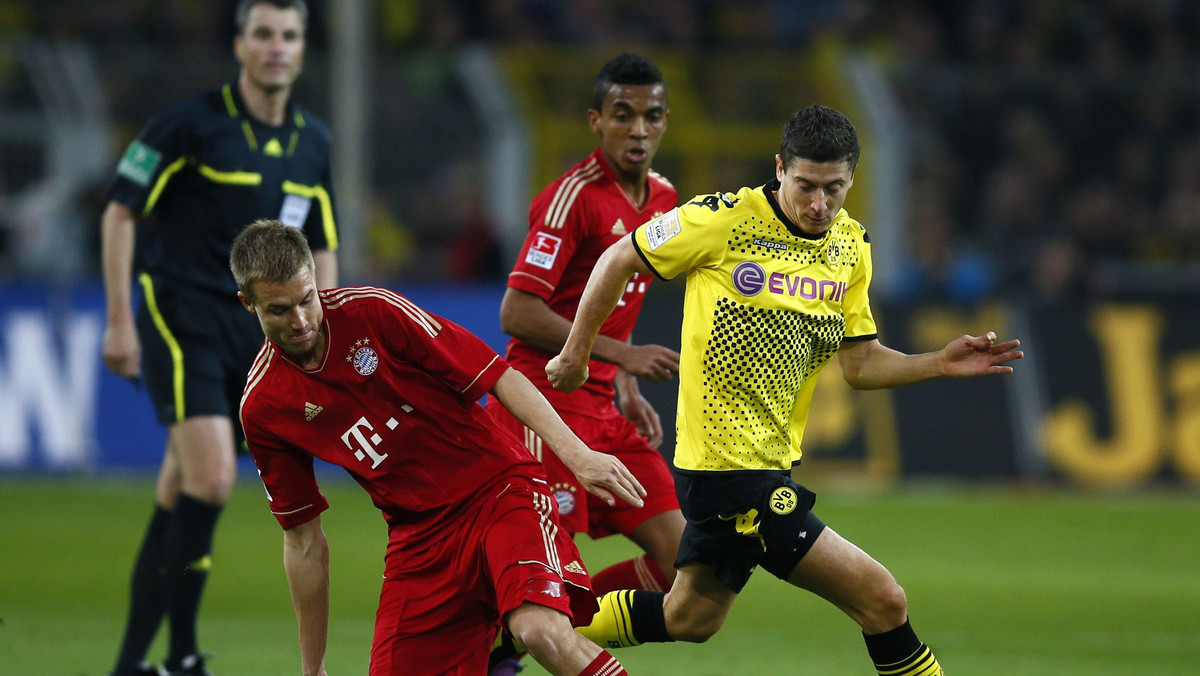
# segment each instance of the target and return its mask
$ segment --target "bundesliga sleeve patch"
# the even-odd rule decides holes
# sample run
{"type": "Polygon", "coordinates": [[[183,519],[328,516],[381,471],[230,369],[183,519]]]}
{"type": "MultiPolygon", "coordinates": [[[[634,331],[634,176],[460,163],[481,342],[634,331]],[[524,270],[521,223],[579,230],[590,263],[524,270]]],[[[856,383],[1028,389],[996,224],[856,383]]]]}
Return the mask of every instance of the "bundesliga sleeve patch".
{"type": "Polygon", "coordinates": [[[130,145],[118,164],[117,173],[139,185],[145,187],[149,185],[156,169],[161,160],[161,153],[135,139],[130,145]]]}
{"type": "Polygon", "coordinates": [[[536,238],[530,246],[525,259],[525,263],[548,270],[553,268],[556,258],[561,246],[562,238],[543,233],[537,233],[536,238]]]}
{"type": "Polygon", "coordinates": [[[681,225],[675,208],[671,211],[645,225],[645,237],[651,250],[655,250],[681,232],[681,225]]]}

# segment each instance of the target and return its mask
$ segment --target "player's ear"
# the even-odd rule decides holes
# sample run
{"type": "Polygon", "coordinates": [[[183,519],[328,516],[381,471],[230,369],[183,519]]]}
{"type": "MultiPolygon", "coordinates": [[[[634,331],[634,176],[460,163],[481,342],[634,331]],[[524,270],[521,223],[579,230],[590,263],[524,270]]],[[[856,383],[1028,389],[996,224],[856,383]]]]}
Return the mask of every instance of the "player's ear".
{"type": "Polygon", "coordinates": [[[252,303],[246,296],[242,291],[238,291],[237,294],[238,298],[246,310],[253,314],[257,314],[252,303]]]}
{"type": "Polygon", "coordinates": [[[600,130],[598,124],[601,116],[601,112],[593,108],[589,108],[587,112],[587,118],[590,130],[598,134],[600,130]]]}

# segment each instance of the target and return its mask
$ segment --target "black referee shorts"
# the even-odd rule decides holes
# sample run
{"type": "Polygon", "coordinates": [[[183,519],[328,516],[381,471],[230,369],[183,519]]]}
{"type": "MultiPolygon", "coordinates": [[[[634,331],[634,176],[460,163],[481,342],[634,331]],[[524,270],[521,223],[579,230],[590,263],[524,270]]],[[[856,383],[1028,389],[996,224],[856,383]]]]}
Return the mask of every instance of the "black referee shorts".
{"type": "Polygon", "coordinates": [[[142,274],[139,278],[145,296],[137,317],[137,328],[142,347],[142,374],[159,421],[167,426],[193,416],[216,415],[230,417],[233,421],[239,449],[243,438],[239,420],[239,407],[248,372],[265,338],[256,317],[245,310],[236,296],[223,297],[210,292],[178,287],[142,274]]]}
{"type": "Polygon", "coordinates": [[[759,565],[784,581],[808,551],[826,525],[810,511],[816,500],[815,494],[792,480],[788,471],[765,471],[675,473],[676,490],[682,512],[687,522],[680,544],[676,567],[695,562],[711,565],[718,580],[739,593],[759,565]]]}

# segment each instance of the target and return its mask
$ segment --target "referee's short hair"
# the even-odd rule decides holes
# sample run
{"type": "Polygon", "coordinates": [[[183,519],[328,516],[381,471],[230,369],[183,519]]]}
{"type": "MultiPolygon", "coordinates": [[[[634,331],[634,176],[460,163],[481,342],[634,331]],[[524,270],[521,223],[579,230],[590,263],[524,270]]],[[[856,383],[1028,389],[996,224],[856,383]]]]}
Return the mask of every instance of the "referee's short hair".
{"type": "Polygon", "coordinates": [[[253,302],[252,286],[257,282],[285,283],[290,281],[305,267],[315,275],[315,263],[306,237],[300,229],[286,226],[276,219],[259,219],[249,225],[234,239],[230,257],[230,268],[240,291],[253,302]]]}
{"type": "Polygon", "coordinates": [[[268,4],[282,10],[295,9],[300,17],[302,26],[306,31],[308,23],[308,9],[305,0],[240,0],[235,12],[235,23],[237,36],[243,35],[249,19],[249,14],[253,7],[260,4],[268,4]]]}
{"type": "Polygon", "coordinates": [[[662,84],[666,88],[665,78],[653,62],[646,58],[630,52],[623,52],[605,64],[595,79],[591,109],[601,112],[605,97],[613,85],[645,85],[662,84]]]}

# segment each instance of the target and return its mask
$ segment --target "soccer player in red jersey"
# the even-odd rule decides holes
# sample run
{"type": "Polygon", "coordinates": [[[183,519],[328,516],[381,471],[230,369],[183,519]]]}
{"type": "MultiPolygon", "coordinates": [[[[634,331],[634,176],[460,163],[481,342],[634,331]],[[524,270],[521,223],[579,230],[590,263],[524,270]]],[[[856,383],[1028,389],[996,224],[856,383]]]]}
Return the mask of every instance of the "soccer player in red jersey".
{"type": "Polygon", "coordinates": [[[627,673],[611,655],[572,630],[572,622],[587,623],[597,606],[575,544],[559,526],[543,470],[514,436],[501,429],[476,400],[489,392],[554,447],[585,488],[610,504],[620,499],[640,506],[645,491],[617,458],[588,449],[565,425],[534,386],[467,330],[421,309],[399,294],[374,287],[316,290],[312,255],[301,232],[274,221],[257,221],[235,239],[230,263],[244,307],[256,316],[267,338],[248,376],[240,410],[248,444],[267,491],[270,508],[284,529],[284,562],[298,623],[303,674],[323,675],[328,617],[328,549],[319,514],[329,506],[317,487],[313,457],[345,468],[370,495],[388,523],[389,542],[371,657],[370,676],[477,675],[485,672],[488,654],[502,622],[552,674],[610,676],[627,673]]]}
{"type": "Polygon", "coordinates": [[[650,60],[625,52],[606,63],[596,78],[587,121],[599,138],[599,148],[543,191],[531,203],[528,235],[509,279],[500,312],[502,329],[512,336],[504,358],[538,387],[570,427],[591,448],[618,456],[647,489],[646,505],[638,510],[623,504],[609,505],[588,496],[561,461],[545,449],[553,446],[506,412],[500,402],[489,401],[488,410],[522,437],[535,456],[544,462],[563,527],[573,534],[585,532],[594,538],[620,533],[637,543],[647,554],[602,570],[592,578],[597,593],[632,588],[664,592],[674,578],[674,563],[684,524],[669,468],[656,447],[663,437],[659,416],[639,392],[636,377],[659,381],[671,378],[678,369],[679,353],[659,345],[632,345],[629,340],[653,275],[639,274],[630,278],[617,308],[600,331],[586,384],[570,394],[552,388],[545,374],[546,363],[563,347],[591,269],[606,249],[642,224],[676,207],[678,196],[672,184],[650,168],[668,123],[667,92],[663,75],[650,60]],[[613,402],[619,392],[620,410],[613,402]]]}

